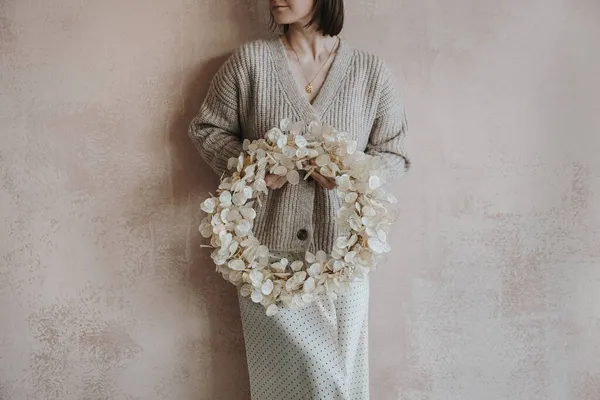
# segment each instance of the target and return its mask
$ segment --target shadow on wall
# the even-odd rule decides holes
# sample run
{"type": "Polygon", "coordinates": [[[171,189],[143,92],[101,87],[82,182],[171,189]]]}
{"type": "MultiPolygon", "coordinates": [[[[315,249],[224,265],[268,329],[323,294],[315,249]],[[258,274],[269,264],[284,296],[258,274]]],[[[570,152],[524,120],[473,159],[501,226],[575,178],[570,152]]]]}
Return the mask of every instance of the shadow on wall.
{"type": "Polygon", "coordinates": [[[186,349],[190,352],[183,357],[194,357],[185,364],[192,365],[202,364],[200,369],[208,375],[197,378],[208,386],[199,387],[201,398],[211,399],[248,398],[248,382],[238,305],[234,287],[215,272],[209,249],[200,247],[203,240],[197,228],[203,215],[199,210],[201,200],[218,186],[218,178],[206,163],[202,161],[195,147],[188,136],[188,126],[196,114],[207,92],[210,81],[218,69],[230,55],[226,54],[206,62],[197,68],[185,88],[183,103],[179,113],[172,117],[171,129],[169,130],[172,159],[173,187],[173,195],[176,201],[188,203],[190,225],[188,236],[191,243],[180,248],[189,248],[187,279],[192,295],[190,302],[193,309],[202,312],[203,324],[208,324],[208,329],[200,335],[194,334],[190,336],[200,339],[186,344],[186,349]]]}
{"type": "MultiPolygon", "coordinates": [[[[188,209],[190,221],[189,234],[191,244],[182,243],[180,249],[190,248],[187,258],[188,268],[187,278],[192,294],[189,306],[204,313],[201,317],[208,326],[207,333],[192,336],[199,339],[185,344],[186,353],[181,356],[189,359],[185,364],[194,366],[191,371],[197,371],[197,365],[202,364],[199,369],[207,375],[189,378],[206,384],[193,385],[200,391],[189,399],[241,399],[250,398],[247,369],[237,296],[234,287],[215,272],[209,249],[199,247],[203,240],[197,229],[202,215],[199,211],[199,204],[209,191],[213,193],[218,184],[218,178],[208,165],[204,163],[188,136],[188,126],[197,113],[206,94],[212,77],[232,53],[228,52],[198,65],[184,80],[182,102],[170,119],[168,132],[171,150],[171,165],[173,188],[173,201],[179,203],[181,209],[188,209]]],[[[267,26],[255,1],[230,0],[229,25],[237,30],[232,48],[253,39],[267,36],[267,26]]]]}

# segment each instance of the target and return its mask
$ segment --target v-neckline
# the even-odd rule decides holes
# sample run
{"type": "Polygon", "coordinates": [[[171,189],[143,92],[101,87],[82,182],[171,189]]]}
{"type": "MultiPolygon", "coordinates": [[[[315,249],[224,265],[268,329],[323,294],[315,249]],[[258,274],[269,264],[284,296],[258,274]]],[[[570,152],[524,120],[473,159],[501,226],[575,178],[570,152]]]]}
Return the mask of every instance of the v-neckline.
{"type": "Polygon", "coordinates": [[[345,40],[339,37],[339,43],[335,57],[328,71],[324,81],[319,91],[311,103],[308,98],[302,94],[291,69],[285,46],[280,37],[275,37],[272,42],[273,46],[272,52],[274,60],[276,64],[276,71],[290,100],[302,118],[306,120],[321,119],[328,107],[332,102],[333,98],[346,75],[346,72],[350,63],[352,54],[345,40]]]}

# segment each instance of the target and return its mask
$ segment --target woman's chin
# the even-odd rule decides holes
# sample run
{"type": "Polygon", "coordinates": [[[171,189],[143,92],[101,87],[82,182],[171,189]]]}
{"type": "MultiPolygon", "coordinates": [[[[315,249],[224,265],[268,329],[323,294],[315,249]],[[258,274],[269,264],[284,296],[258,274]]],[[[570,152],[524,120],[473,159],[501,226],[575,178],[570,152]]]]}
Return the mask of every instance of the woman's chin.
{"type": "Polygon", "coordinates": [[[292,19],[291,18],[279,17],[275,15],[274,17],[274,21],[279,25],[289,25],[294,23],[295,21],[292,19]]]}
{"type": "Polygon", "coordinates": [[[295,19],[293,15],[290,15],[289,11],[285,8],[281,8],[283,9],[276,9],[272,10],[272,12],[273,18],[276,23],[280,25],[288,25],[298,21],[296,17],[295,19]]]}

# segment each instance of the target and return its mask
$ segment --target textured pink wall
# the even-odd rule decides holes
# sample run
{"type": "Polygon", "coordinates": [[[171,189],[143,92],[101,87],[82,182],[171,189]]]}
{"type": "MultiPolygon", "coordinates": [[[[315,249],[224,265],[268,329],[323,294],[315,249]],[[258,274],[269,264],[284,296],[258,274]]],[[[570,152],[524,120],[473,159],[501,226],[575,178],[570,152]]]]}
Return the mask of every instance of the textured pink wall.
{"type": "MultiPolygon", "coordinates": [[[[199,106],[209,80],[229,51],[244,41],[265,35],[264,1],[254,0],[65,0],[45,1],[1,0],[0,5],[0,215],[3,226],[0,251],[0,399],[80,400],[117,399],[247,399],[248,388],[239,318],[233,289],[215,275],[206,252],[199,249],[198,200],[217,184],[187,139],[186,126],[199,106]]],[[[349,0],[346,38],[381,55],[393,67],[404,89],[411,131],[407,144],[415,167],[395,188],[405,209],[393,235],[395,246],[389,263],[374,274],[371,328],[372,393],[375,400],[600,400],[600,118],[598,94],[600,87],[600,3],[596,0],[467,0],[449,1],[349,0]]]]}

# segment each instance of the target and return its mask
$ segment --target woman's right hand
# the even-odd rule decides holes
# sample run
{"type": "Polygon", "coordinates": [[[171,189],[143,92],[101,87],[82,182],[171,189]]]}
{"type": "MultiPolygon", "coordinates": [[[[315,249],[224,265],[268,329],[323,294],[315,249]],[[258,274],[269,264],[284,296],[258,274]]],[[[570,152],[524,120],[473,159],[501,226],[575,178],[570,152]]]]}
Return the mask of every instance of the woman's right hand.
{"type": "Polygon", "coordinates": [[[268,188],[273,190],[281,188],[287,181],[287,180],[286,176],[282,176],[273,174],[267,174],[264,179],[266,184],[268,188]]]}

